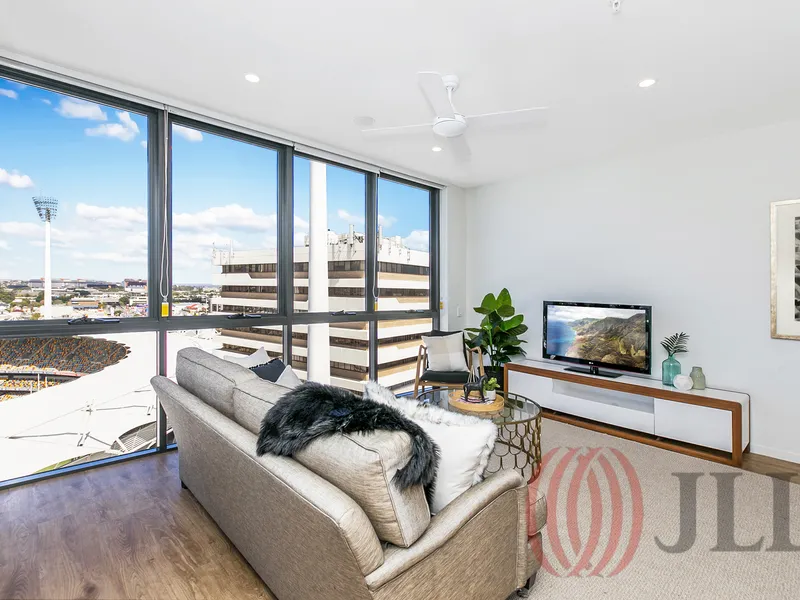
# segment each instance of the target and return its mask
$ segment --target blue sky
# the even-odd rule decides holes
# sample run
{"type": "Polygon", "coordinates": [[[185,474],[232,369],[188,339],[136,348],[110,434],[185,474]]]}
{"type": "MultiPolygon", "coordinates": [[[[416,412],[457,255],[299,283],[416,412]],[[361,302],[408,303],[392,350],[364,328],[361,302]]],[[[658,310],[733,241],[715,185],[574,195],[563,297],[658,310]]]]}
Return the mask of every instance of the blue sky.
{"type": "MultiPolygon", "coordinates": [[[[119,281],[127,277],[146,278],[147,238],[147,118],[142,115],[73,98],[0,78],[0,278],[32,279],[43,275],[43,228],[30,199],[39,194],[58,198],[60,211],[53,223],[53,277],[79,277],[119,281]]],[[[274,151],[203,132],[176,126],[173,132],[173,209],[174,279],[176,283],[206,283],[217,270],[211,263],[211,248],[232,246],[242,250],[276,247],[277,155],[274,151]]],[[[378,210],[385,236],[401,235],[410,247],[427,250],[429,221],[427,192],[381,179],[378,210]]],[[[327,172],[329,229],[345,233],[350,223],[363,233],[365,210],[365,176],[350,170],[329,166],[327,172]]],[[[297,158],[295,162],[295,244],[301,244],[308,221],[308,160],[297,158]]]]}

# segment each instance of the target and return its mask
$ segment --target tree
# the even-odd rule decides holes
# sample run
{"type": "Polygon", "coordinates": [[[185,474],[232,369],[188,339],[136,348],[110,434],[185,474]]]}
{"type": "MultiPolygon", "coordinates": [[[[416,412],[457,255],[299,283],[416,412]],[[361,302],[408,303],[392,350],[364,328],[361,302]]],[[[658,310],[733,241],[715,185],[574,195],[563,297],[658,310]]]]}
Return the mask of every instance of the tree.
{"type": "Polygon", "coordinates": [[[15,293],[11,290],[7,290],[3,289],[5,290],[0,290],[0,302],[7,304],[11,304],[15,298],[15,293]]]}
{"type": "Polygon", "coordinates": [[[122,306],[128,306],[130,303],[130,297],[126,295],[124,295],[119,298],[119,304],[122,306]]]}
{"type": "Polygon", "coordinates": [[[44,292],[42,291],[40,291],[36,296],[35,300],[36,302],[41,304],[43,302],[44,298],[44,292]]]}
{"type": "Polygon", "coordinates": [[[31,319],[34,320],[38,320],[42,318],[42,315],[40,314],[41,313],[35,312],[31,314],[31,319]]]}

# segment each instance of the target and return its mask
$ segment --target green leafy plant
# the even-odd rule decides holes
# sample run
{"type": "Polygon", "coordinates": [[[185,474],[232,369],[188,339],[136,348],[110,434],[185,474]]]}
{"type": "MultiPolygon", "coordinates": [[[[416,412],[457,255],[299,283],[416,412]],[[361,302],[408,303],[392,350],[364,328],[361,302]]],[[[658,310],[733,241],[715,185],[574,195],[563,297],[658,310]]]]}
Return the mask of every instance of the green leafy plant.
{"type": "Polygon", "coordinates": [[[477,334],[469,340],[470,347],[480,347],[483,353],[489,357],[492,371],[497,371],[514,356],[527,354],[520,346],[526,341],[518,337],[528,331],[528,326],[523,324],[524,316],[516,313],[509,291],[505,287],[496,297],[491,293],[487,294],[483,299],[481,306],[473,308],[478,313],[484,315],[479,327],[465,330],[477,334]]]}
{"type": "Polygon", "coordinates": [[[687,343],[689,338],[688,334],[682,332],[680,333],[676,333],[667,337],[661,341],[661,344],[671,358],[676,354],[689,352],[688,351],[687,343]]]}
{"type": "Polygon", "coordinates": [[[499,389],[499,385],[495,377],[490,377],[484,384],[483,388],[485,392],[490,392],[499,389]]]}

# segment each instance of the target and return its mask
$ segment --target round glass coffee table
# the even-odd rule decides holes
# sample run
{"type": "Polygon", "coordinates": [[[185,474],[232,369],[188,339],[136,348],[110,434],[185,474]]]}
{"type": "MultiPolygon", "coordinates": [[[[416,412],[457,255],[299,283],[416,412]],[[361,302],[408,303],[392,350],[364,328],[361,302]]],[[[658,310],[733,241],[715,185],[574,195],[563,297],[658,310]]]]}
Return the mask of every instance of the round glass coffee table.
{"type": "Polygon", "coordinates": [[[463,397],[463,390],[438,388],[419,393],[416,398],[420,402],[427,403],[456,412],[493,420],[498,429],[498,438],[486,472],[491,473],[510,468],[520,471],[527,481],[533,481],[539,475],[542,460],[541,449],[541,407],[530,399],[520,395],[511,393],[505,395],[499,392],[495,402],[478,403],[464,402],[463,397]]]}

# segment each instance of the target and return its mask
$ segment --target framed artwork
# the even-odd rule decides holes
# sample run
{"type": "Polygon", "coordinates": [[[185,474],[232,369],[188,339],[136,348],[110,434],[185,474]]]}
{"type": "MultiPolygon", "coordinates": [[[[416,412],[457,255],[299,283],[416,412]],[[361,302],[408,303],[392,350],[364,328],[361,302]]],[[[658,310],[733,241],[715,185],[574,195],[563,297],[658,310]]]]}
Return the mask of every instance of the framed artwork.
{"type": "Polygon", "coordinates": [[[773,338],[800,340],[800,200],[777,201],[771,204],[771,334],[773,338]]]}

